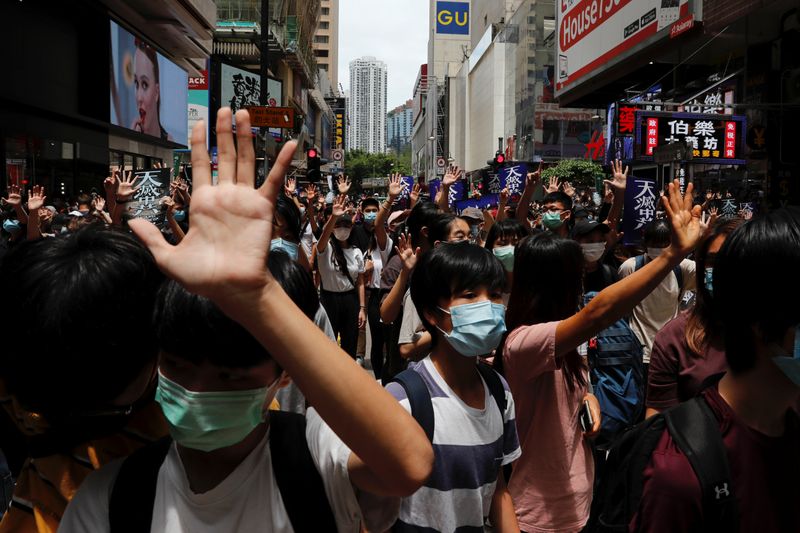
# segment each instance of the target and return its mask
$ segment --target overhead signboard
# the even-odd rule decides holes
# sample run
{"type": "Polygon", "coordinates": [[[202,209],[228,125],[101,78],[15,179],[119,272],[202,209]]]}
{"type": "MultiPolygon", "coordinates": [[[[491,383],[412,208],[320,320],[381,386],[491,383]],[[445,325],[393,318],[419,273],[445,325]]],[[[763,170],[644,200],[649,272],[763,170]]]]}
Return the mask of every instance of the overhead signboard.
{"type": "Polygon", "coordinates": [[[715,164],[745,164],[744,145],[746,130],[746,120],[745,116],[648,112],[637,112],[637,131],[636,140],[641,160],[653,160],[656,150],[660,147],[673,143],[685,143],[690,151],[694,163],[715,164]]]}
{"type": "Polygon", "coordinates": [[[690,15],[689,0],[557,0],[557,52],[558,58],[556,88],[556,96],[561,96],[604,71],[622,62],[638,51],[662,39],[668,39],[673,24],[690,15]]]}
{"type": "Polygon", "coordinates": [[[436,4],[436,34],[469,35],[469,2],[439,1],[436,4]]]}
{"type": "Polygon", "coordinates": [[[250,115],[251,125],[255,127],[282,128],[292,128],[294,125],[294,108],[290,107],[249,106],[247,108],[250,115]]]}

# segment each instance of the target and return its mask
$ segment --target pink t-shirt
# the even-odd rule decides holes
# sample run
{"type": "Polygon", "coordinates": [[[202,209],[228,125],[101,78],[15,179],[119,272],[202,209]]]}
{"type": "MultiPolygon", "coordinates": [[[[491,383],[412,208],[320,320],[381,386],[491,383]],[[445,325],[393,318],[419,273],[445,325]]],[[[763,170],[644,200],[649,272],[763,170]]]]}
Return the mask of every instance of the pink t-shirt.
{"type": "Polygon", "coordinates": [[[503,354],[507,380],[515,400],[517,427],[523,455],[515,463],[508,487],[512,496],[521,530],[531,533],[578,532],[584,527],[589,517],[594,476],[594,464],[590,445],[583,436],[578,417],[583,398],[587,392],[586,387],[577,386],[570,392],[560,367],[563,359],[555,357],[555,335],[558,321],[517,328],[507,338],[503,354]]]}

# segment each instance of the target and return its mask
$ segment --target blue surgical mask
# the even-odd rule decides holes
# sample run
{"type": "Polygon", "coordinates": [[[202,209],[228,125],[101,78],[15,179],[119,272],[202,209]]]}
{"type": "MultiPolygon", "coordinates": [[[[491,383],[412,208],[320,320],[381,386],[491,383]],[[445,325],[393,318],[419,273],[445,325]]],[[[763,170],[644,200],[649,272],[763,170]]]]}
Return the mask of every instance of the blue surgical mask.
{"type": "Polygon", "coordinates": [[[376,221],[377,217],[377,213],[375,212],[367,212],[369,213],[364,213],[364,221],[366,222],[373,223],[376,221]]]}
{"type": "Polygon", "coordinates": [[[179,384],[167,378],[159,372],[155,399],[160,405],[167,422],[171,436],[176,442],[184,447],[208,452],[233,445],[240,442],[265,420],[268,407],[279,389],[280,377],[269,387],[246,390],[205,392],[189,391],[179,384]]]}
{"type": "Polygon", "coordinates": [[[7,219],[3,221],[3,229],[8,233],[12,234],[21,231],[22,227],[19,220],[13,219],[7,219]]]}
{"type": "Polygon", "coordinates": [[[705,267],[704,285],[706,289],[709,293],[713,295],[713,267],[705,267]]]}
{"type": "Polygon", "coordinates": [[[295,262],[298,258],[299,248],[297,244],[280,238],[271,240],[270,250],[281,250],[288,254],[290,258],[295,262]]]}
{"type": "Polygon", "coordinates": [[[504,267],[507,272],[513,272],[514,262],[514,255],[515,247],[512,245],[505,246],[501,246],[493,249],[493,254],[500,260],[504,267]]]}
{"type": "Polygon", "coordinates": [[[186,217],[186,212],[183,210],[177,210],[173,213],[173,217],[176,222],[181,222],[185,221],[186,217]]]}
{"type": "Polygon", "coordinates": [[[440,329],[446,340],[457,352],[466,357],[474,357],[489,354],[498,346],[506,330],[505,319],[505,306],[486,300],[452,307],[448,310],[439,309],[451,316],[452,331],[447,333],[440,329]]]}
{"type": "Polygon", "coordinates": [[[543,215],[542,219],[542,223],[544,227],[550,230],[554,230],[560,228],[564,222],[561,218],[561,213],[557,212],[548,212],[543,215]]]}
{"type": "Polygon", "coordinates": [[[780,354],[773,357],[773,361],[784,374],[798,387],[800,387],[800,326],[797,326],[795,330],[794,348],[792,357],[788,356],[782,348],[778,350],[780,354]]]}

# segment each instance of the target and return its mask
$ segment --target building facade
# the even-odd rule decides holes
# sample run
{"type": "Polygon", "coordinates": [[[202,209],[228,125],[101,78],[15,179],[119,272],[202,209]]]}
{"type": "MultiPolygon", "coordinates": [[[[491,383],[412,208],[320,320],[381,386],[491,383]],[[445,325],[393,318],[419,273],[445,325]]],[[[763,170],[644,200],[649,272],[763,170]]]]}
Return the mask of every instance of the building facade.
{"type": "Polygon", "coordinates": [[[321,0],[321,10],[313,45],[314,53],[319,70],[325,71],[334,91],[338,94],[338,70],[339,0],[321,0]]]}
{"type": "Polygon", "coordinates": [[[386,151],[386,116],[387,84],[387,68],[385,63],[369,56],[350,61],[350,96],[348,102],[348,112],[347,145],[350,150],[360,149],[371,153],[382,153],[386,151]]]}
{"type": "Polygon", "coordinates": [[[396,153],[403,151],[410,143],[413,124],[413,100],[408,100],[406,103],[391,110],[387,115],[387,132],[386,136],[388,149],[396,153]]]}

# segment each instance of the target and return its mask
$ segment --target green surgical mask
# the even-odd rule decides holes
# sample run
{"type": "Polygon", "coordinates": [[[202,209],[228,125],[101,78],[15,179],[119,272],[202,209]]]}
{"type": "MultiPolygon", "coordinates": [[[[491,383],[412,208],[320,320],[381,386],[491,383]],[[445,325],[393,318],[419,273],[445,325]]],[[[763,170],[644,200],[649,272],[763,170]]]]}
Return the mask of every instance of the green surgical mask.
{"type": "Polygon", "coordinates": [[[561,213],[557,212],[548,212],[543,215],[542,220],[544,227],[548,229],[553,230],[557,229],[562,226],[564,222],[561,218],[561,213]]]}
{"type": "Polygon", "coordinates": [[[170,434],[176,442],[184,447],[208,452],[233,445],[240,442],[265,420],[266,410],[277,392],[280,377],[269,387],[248,390],[203,392],[189,391],[177,383],[168,379],[159,371],[155,399],[160,405],[169,427],[170,434]]]}
{"type": "Polygon", "coordinates": [[[507,272],[513,272],[514,262],[514,253],[515,247],[512,245],[505,246],[501,246],[493,249],[493,254],[500,260],[504,267],[507,272]]]}

